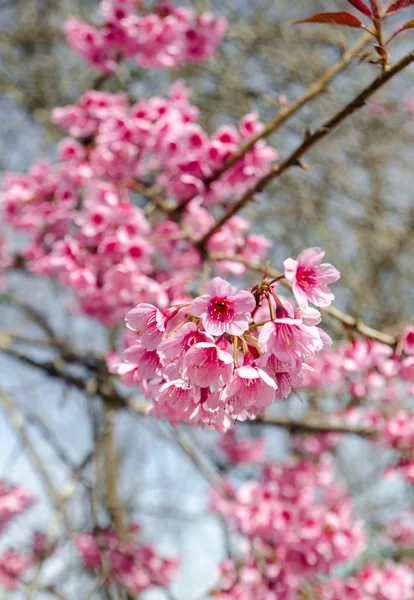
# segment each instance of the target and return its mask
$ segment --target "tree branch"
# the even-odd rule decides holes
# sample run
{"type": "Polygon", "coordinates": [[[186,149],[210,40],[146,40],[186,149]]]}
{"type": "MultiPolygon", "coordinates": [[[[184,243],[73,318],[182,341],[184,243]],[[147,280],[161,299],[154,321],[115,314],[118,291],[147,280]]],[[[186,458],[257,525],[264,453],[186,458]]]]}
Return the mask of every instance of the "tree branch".
{"type": "Polygon", "coordinates": [[[279,129],[282,124],[286,121],[309,101],[320,94],[327,86],[337,74],[347,67],[350,62],[366,45],[372,38],[370,34],[365,33],[351,46],[335,64],[330,67],[311,85],[296,99],[282,108],[274,117],[274,118],[265,125],[264,129],[250,139],[244,144],[232,155],[228,158],[225,162],[206,182],[207,186],[221,177],[221,175],[238,162],[259,140],[264,139],[279,129]]]}
{"type": "MultiPolygon", "coordinates": [[[[78,378],[73,378],[57,366],[36,361],[12,352],[13,357],[41,370],[51,376],[62,380],[89,395],[100,395],[106,403],[108,411],[123,408],[138,416],[147,416],[149,404],[142,402],[137,402],[130,398],[126,398],[114,390],[110,391],[111,385],[99,383],[96,379],[88,382],[78,378]]],[[[258,417],[254,422],[282,427],[291,430],[312,433],[327,433],[331,432],[357,435],[361,437],[371,437],[376,435],[375,430],[354,426],[335,424],[331,424],[323,420],[296,420],[283,417],[275,417],[265,414],[258,417]]],[[[178,435],[177,442],[190,457],[192,461],[200,467],[199,461],[195,459],[194,453],[182,437],[178,435]]],[[[216,479],[214,474],[207,466],[201,470],[205,477],[211,482],[216,479]]],[[[109,464],[113,464],[113,457],[109,455],[109,464]]],[[[107,475],[112,477],[111,472],[107,475]]]]}
{"type": "Polygon", "coordinates": [[[407,55],[374,80],[370,85],[340,111],[327,121],[318,129],[312,134],[306,136],[303,142],[293,151],[289,157],[274,167],[253,186],[237,201],[230,208],[201,239],[196,242],[197,246],[203,250],[211,237],[232,217],[245,207],[254,197],[258,193],[262,192],[271,182],[293,166],[302,166],[301,159],[306,152],[331,133],[342,123],[365,105],[366,101],[380,89],[393,77],[409,65],[414,61],[414,50],[407,55]]]}

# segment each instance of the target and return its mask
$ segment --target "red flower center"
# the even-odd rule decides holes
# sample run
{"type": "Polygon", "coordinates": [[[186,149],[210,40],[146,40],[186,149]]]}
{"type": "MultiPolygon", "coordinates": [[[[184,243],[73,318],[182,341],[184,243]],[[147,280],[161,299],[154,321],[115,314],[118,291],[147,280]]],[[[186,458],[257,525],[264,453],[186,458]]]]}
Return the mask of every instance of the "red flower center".
{"type": "Polygon", "coordinates": [[[210,318],[216,321],[223,322],[228,322],[232,320],[235,313],[234,307],[232,302],[227,298],[214,297],[210,302],[208,309],[208,313],[210,318]]]}
{"type": "Polygon", "coordinates": [[[311,267],[307,267],[303,265],[299,265],[297,269],[296,276],[296,280],[299,286],[303,288],[314,288],[317,284],[317,275],[315,269],[311,267]]]}

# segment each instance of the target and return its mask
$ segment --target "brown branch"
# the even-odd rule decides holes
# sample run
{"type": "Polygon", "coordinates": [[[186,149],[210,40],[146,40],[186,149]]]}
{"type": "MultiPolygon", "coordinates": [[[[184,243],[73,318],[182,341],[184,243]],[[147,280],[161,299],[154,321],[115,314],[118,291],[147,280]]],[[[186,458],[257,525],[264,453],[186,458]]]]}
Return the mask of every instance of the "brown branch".
{"type": "MultiPolygon", "coordinates": [[[[361,335],[369,339],[380,342],[395,348],[398,342],[398,337],[375,329],[367,325],[361,320],[340,310],[334,306],[331,306],[321,309],[322,313],[328,315],[341,323],[347,328],[352,329],[361,335]]],[[[243,257],[234,256],[230,257],[224,254],[215,253],[208,255],[209,260],[214,261],[229,261],[238,262],[243,264],[253,271],[264,273],[273,278],[283,277],[283,273],[265,263],[255,263],[243,257]]],[[[289,289],[291,286],[287,280],[283,279],[279,282],[289,289]]]]}
{"type": "Polygon", "coordinates": [[[35,308],[26,303],[17,297],[10,294],[0,294],[0,303],[6,303],[10,305],[14,306],[23,312],[30,320],[35,322],[49,337],[54,338],[55,334],[53,329],[50,324],[47,320],[42,313],[35,308]]]}
{"type": "Polygon", "coordinates": [[[74,348],[70,345],[54,337],[50,337],[43,339],[37,339],[31,338],[12,332],[5,331],[0,333],[0,350],[8,347],[12,347],[14,343],[28,345],[38,346],[55,349],[59,351],[63,359],[69,363],[79,363],[91,369],[98,369],[106,364],[103,357],[92,352],[84,351],[74,348]]]}
{"type": "MultiPolygon", "coordinates": [[[[296,99],[279,110],[272,120],[267,123],[261,131],[251,138],[245,143],[225,161],[223,165],[212,174],[203,184],[207,187],[217,180],[228,170],[233,166],[251,150],[257,142],[268,137],[275,132],[293,115],[308,102],[323,92],[336,75],[347,67],[351,61],[366,45],[372,39],[370,34],[366,33],[361,36],[357,42],[344,52],[343,56],[336,63],[330,67],[296,99]]],[[[182,213],[184,209],[194,198],[193,196],[178,205],[173,212],[178,215],[182,213]]]]}
{"type": "Polygon", "coordinates": [[[176,441],[179,446],[212,487],[219,487],[222,483],[221,477],[202,459],[194,448],[181,433],[180,429],[177,426],[174,430],[174,436],[176,441]]]}
{"type": "Polygon", "coordinates": [[[196,242],[199,248],[204,249],[209,239],[232,217],[245,207],[257,194],[261,192],[275,179],[281,175],[290,168],[296,166],[303,166],[301,160],[304,154],[311,148],[334,131],[342,123],[365,105],[366,101],[380,89],[393,77],[409,65],[414,61],[414,50],[381,74],[355,98],[312,134],[306,136],[303,142],[293,151],[289,157],[274,167],[253,186],[237,201],[230,208],[201,239],[196,242]]]}
{"type": "MultiPolygon", "coordinates": [[[[366,45],[371,39],[370,34],[365,33],[351,46],[335,64],[330,67],[296,99],[279,110],[275,116],[266,124],[262,130],[245,143],[225,161],[223,165],[203,182],[207,188],[249,152],[257,142],[268,137],[275,132],[292,116],[308,102],[323,92],[336,75],[345,69],[351,61],[366,45]]],[[[149,186],[140,181],[134,181],[133,189],[140,193],[158,208],[166,212],[171,212],[174,216],[179,216],[187,205],[196,197],[192,196],[183,202],[177,205],[168,201],[163,194],[162,189],[156,186],[149,186]]]]}
{"type": "Polygon", "coordinates": [[[162,191],[158,186],[154,186],[148,185],[143,182],[135,179],[129,187],[146,198],[154,205],[158,208],[166,212],[170,212],[176,208],[174,204],[170,202],[163,196],[162,191]]]}
{"type": "MultiPolygon", "coordinates": [[[[123,396],[114,390],[110,390],[110,386],[101,385],[96,380],[87,382],[69,377],[67,373],[55,367],[51,370],[50,365],[30,359],[30,365],[39,369],[51,376],[62,380],[76,387],[88,395],[100,395],[106,403],[108,412],[123,408],[138,416],[147,416],[148,404],[144,402],[136,402],[123,396]]],[[[331,424],[323,420],[296,420],[283,417],[275,417],[265,414],[257,418],[256,423],[278,426],[291,430],[313,433],[326,433],[331,432],[352,434],[362,437],[369,437],[375,435],[375,430],[352,426],[336,424],[331,424]]],[[[177,436],[177,442],[190,457],[192,461],[200,468],[200,463],[189,445],[183,440],[182,436],[177,436]]],[[[217,483],[215,475],[206,464],[202,469],[204,476],[212,483],[214,479],[217,483]]],[[[11,354],[15,358],[28,362],[20,355],[11,354]]],[[[109,457],[109,463],[113,465],[113,457],[109,457]]]]}
{"type": "Polygon", "coordinates": [[[315,419],[297,420],[284,417],[275,417],[264,414],[258,416],[254,422],[258,422],[264,424],[281,427],[286,429],[291,432],[299,432],[315,434],[326,433],[350,434],[369,438],[374,437],[379,433],[374,429],[357,427],[350,425],[330,423],[321,419],[315,419]]]}
{"type": "Polygon", "coordinates": [[[55,507],[59,506],[61,500],[61,496],[56,489],[49,474],[44,466],[44,462],[38,453],[34,445],[31,441],[27,434],[25,426],[25,420],[23,415],[17,407],[16,404],[10,396],[4,392],[0,390],[0,402],[5,412],[8,419],[13,426],[21,440],[26,450],[40,477],[49,496],[55,507]]]}
{"type": "Polygon", "coordinates": [[[99,444],[102,454],[106,496],[106,502],[111,521],[112,527],[121,539],[127,539],[129,534],[125,519],[125,508],[119,495],[118,490],[118,459],[115,445],[113,432],[116,415],[116,410],[108,401],[104,401],[104,422],[101,440],[99,444]]]}
{"type": "Polygon", "coordinates": [[[263,130],[250,139],[244,144],[232,155],[223,164],[206,182],[207,186],[218,179],[226,171],[238,162],[259,140],[264,139],[279,129],[281,125],[308,102],[323,92],[327,86],[337,74],[346,68],[351,61],[366,45],[372,38],[370,34],[365,33],[352,45],[334,65],[329,68],[295,100],[285,106],[276,114],[272,120],[267,123],[263,130]]]}

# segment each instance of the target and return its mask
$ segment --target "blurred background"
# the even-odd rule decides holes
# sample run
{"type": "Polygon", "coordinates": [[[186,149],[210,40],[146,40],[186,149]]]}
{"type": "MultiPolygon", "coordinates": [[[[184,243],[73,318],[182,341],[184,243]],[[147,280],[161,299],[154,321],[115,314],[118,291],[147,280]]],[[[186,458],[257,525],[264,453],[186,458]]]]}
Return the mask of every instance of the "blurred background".
{"type": "MultiPolygon", "coordinates": [[[[335,290],[338,307],[384,331],[395,334],[412,318],[414,261],[413,250],[414,71],[412,66],[394,80],[346,124],[306,156],[310,171],[290,170],[267,189],[260,202],[252,203],[244,213],[254,224],[254,230],[272,239],[271,261],[279,269],[285,257],[297,255],[304,248],[316,245],[326,249],[326,258],[342,272],[335,290]]],[[[173,80],[183,78],[192,90],[191,102],[200,108],[201,123],[209,133],[224,123],[235,123],[249,111],[256,111],[266,123],[286,101],[292,101],[334,63],[360,35],[357,31],[326,26],[290,27],[294,21],[319,11],[344,9],[344,0],[293,2],[286,0],[202,0],[189,3],[199,11],[209,10],[228,19],[229,29],[216,59],[170,72],[141,70],[127,63],[101,87],[108,91],[126,90],[132,98],[165,94],[173,80]]],[[[97,19],[97,2],[90,0],[0,0],[0,170],[24,171],[39,157],[53,159],[55,144],[63,135],[49,120],[51,108],[72,103],[97,80],[100,73],[87,66],[65,43],[60,27],[71,14],[93,23],[97,19]]],[[[221,523],[207,513],[209,484],[179,445],[166,424],[122,413],[116,418],[116,438],[120,455],[121,491],[134,518],[144,524],[144,532],[170,555],[180,555],[183,565],[173,590],[178,600],[200,600],[215,578],[216,563],[225,556],[221,523]]],[[[23,425],[16,430],[7,411],[0,407],[0,476],[27,486],[40,501],[2,537],[1,546],[24,544],[31,531],[48,528],[56,508],[45,490],[43,478],[27,450],[28,440],[56,487],[63,486],[91,451],[100,415],[99,402],[57,378],[0,350],[0,389],[15,398],[23,425]]],[[[57,335],[80,349],[104,354],[109,348],[108,332],[96,322],[67,312],[68,295],[49,281],[16,271],[8,276],[9,287],[0,294],[0,335],[11,331],[35,339],[45,334],[41,319],[46,319],[57,335]]],[[[336,452],[340,475],[348,484],[359,512],[373,529],[396,516],[411,501],[402,482],[384,483],[377,475],[390,456],[376,452],[366,441],[346,439],[336,452]]],[[[270,140],[283,159],[302,140],[307,127],[317,128],[377,75],[377,67],[356,60],[329,85],[328,89],[292,117],[270,140]]],[[[82,598],[88,576],[79,570],[79,562],[69,544],[56,556],[44,577],[60,578],[67,598],[82,598]]],[[[84,530],[90,520],[91,477],[87,466],[68,506],[72,530],[84,530]]],[[[224,468],[214,433],[186,430],[184,435],[214,471],[224,468]]],[[[278,428],[248,425],[251,435],[266,435],[270,458],[284,458],[286,434],[278,428]]],[[[16,347],[25,356],[47,361],[56,355],[43,345],[22,345],[16,347]]],[[[296,415],[305,411],[307,399],[292,397],[283,410],[296,415]]],[[[410,49],[410,33],[392,49],[393,61],[410,49]]],[[[239,467],[234,476],[242,480],[254,473],[254,467],[239,467]]],[[[72,373],[87,380],[87,366],[72,364],[72,373]]],[[[161,591],[141,596],[154,599],[166,597],[161,591]]],[[[331,322],[333,338],[342,335],[331,322]]],[[[3,597],[24,598],[22,591],[3,597]]],[[[406,11],[404,21],[414,17],[414,11],[406,11]]],[[[389,25],[399,25],[398,14],[389,25]]]]}

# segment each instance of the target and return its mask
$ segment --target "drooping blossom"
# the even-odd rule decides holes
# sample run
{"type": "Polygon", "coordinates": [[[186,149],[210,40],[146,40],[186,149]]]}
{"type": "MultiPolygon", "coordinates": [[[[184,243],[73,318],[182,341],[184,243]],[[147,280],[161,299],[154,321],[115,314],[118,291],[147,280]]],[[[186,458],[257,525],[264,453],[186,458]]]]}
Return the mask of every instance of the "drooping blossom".
{"type": "Polygon", "coordinates": [[[230,412],[235,418],[246,415],[248,417],[264,411],[274,400],[277,387],[276,382],[264,371],[257,367],[246,365],[236,369],[230,381],[223,389],[221,393],[221,400],[228,404],[230,412]]]}
{"type": "Polygon", "coordinates": [[[335,282],[339,279],[340,275],[339,271],[329,263],[320,264],[325,253],[320,248],[314,247],[305,250],[300,253],[296,260],[289,258],[284,261],[284,273],[287,280],[291,283],[293,292],[297,301],[300,305],[307,306],[309,301],[316,306],[325,307],[330,305],[334,299],[334,295],[330,290],[328,285],[335,282]]]}
{"type": "Polygon", "coordinates": [[[233,371],[233,357],[225,350],[220,349],[216,344],[201,342],[191,347],[186,354],[184,360],[184,365],[186,369],[186,374],[190,382],[201,387],[207,387],[211,386],[220,388],[229,381],[233,371]]]}
{"type": "Polygon", "coordinates": [[[312,357],[324,347],[330,343],[330,338],[314,325],[320,318],[319,313],[310,317],[307,314],[304,318],[302,311],[295,311],[289,302],[285,301],[276,307],[275,318],[264,324],[259,333],[259,343],[260,347],[263,352],[275,354],[283,363],[299,357],[312,357]]]}

